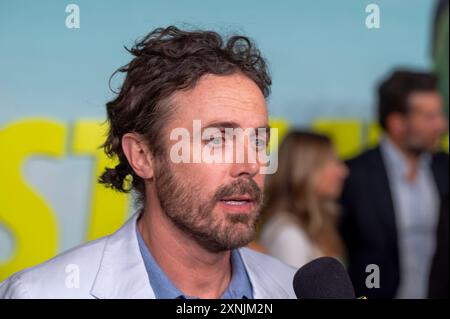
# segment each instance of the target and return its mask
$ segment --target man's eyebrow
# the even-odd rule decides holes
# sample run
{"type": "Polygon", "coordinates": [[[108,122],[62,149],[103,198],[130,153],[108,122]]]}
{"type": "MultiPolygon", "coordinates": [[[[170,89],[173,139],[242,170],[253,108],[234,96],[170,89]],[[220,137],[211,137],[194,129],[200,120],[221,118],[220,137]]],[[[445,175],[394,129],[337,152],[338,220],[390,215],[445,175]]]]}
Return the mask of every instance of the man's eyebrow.
{"type": "Polygon", "coordinates": [[[202,127],[202,129],[211,128],[225,129],[226,128],[238,128],[240,127],[238,123],[230,121],[217,121],[215,122],[213,121],[202,127]]]}
{"type": "MultiPolygon", "coordinates": [[[[240,128],[240,126],[238,123],[231,121],[222,121],[218,122],[211,122],[206,125],[202,127],[202,129],[211,128],[225,129],[226,128],[240,128]]],[[[259,127],[253,128],[257,130],[260,129],[270,132],[270,126],[268,125],[264,125],[259,127]]]]}

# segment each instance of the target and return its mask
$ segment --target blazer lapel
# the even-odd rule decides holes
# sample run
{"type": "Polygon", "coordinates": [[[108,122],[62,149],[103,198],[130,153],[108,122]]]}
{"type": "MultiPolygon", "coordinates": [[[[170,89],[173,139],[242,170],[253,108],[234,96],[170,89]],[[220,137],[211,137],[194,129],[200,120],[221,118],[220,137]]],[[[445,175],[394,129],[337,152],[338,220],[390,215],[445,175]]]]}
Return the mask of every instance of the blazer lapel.
{"type": "Polygon", "coordinates": [[[277,269],[264,269],[263,264],[259,262],[248,252],[248,248],[240,248],[239,251],[245,266],[250,280],[253,287],[253,295],[254,299],[288,299],[292,298],[278,282],[273,279],[273,276],[270,275],[269,271],[277,272],[277,269]]]}
{"type": "Polygon", "coordinates": [[[390,237],[391,241],[397,245],[397,230],[395,214],[393,200],[387,172],[381,152],[379,147],[375,149],[375,155],[371,164],[373,168],[370,172],[370,178],[374,184],[373,190],[376,197],[373,204],[378,203],[378,213],[386,230],[386,234],[390,237]]]}
{"type": "Polygon", "coordinates": [[[151,287],[142,257],[139,248],[136,235],[136,221],[139,214],[136,213],[115,233],[108,237],[105,247],[102,260],[95,280],[91,291],[91,295],[97,298],[116,299],[129,299],[133,298],[142,299],[151,299],[155,298],[153,291],[151,287]]]}

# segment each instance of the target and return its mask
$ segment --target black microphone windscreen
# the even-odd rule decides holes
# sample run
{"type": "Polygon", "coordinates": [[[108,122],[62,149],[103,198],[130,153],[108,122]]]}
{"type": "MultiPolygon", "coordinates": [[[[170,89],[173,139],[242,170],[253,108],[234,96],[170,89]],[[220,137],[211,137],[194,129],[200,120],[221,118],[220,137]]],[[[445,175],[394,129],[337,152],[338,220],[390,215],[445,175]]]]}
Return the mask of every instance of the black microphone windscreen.
{"type": "Polygon", "coordinates": [[[300,299],[355,299],[355,292],[351,281],[343,265],[336,259],[329,257],[321,257],[306,264],[299,269],[294,276],[293,285],[296,296],[300,299]]]}

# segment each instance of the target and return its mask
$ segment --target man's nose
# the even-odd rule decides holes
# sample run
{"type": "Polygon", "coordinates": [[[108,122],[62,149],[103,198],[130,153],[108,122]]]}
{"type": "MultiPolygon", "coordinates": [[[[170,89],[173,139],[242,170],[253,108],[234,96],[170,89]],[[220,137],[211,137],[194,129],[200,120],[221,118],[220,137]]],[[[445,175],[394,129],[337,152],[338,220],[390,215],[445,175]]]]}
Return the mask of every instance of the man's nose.
{"type": "Polygon", "coordinates": [[[259,164],[257,163],[252,163],[248,161],[244,161],[243,163],[233,163],[232,166],[231,173],[232,177],[240,177],[244,176],[253,177],[258,173],[259,169],[259,164]]]}
{"type": "Polygon", "coordinates": [[[254,150],[249,149],[249,143],[244,143],[239,146],[245,146],[236,150],[235,156],[232,164],[231,175],[234,177],[239,177],[247,175],[251,177],[255,176],[258,173],[260,166],[257,159],[256,153],[250,153],[254,150]]]}

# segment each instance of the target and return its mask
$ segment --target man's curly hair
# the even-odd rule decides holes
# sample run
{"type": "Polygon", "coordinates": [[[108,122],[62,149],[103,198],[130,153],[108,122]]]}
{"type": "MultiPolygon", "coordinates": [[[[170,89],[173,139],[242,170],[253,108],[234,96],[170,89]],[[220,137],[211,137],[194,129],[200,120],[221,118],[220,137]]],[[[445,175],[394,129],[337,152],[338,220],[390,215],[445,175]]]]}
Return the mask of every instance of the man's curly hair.
{"type": "Polygon", "coordinates": [[[185,31],[173,26],[165,28],[157,28],[135,44],[131,49],[126,48],[134,57],[131,62],[115,71],[111,78],[118,73],[125,73],[125,79],[116,97],[106,104],[109,131],[103,147],[108,157],[117,157],[119,163],[113,168],[106,168],[105,172],[99,177],[99,182],[118,191],[125,192],[135,189],[140,196],[144,196],[144,181],[133,171],[122,149],[121,141],[124,134],[131,132],[137,133],[144,137],[147,144],[154,156],[159,156],[165,153],[162,143],[161,132],[171,114],[169,99],[175,91],[192,89],[202,76],[207,74],[226,75],[241,73],[255,82],[261,90],[264,96],[269,97],[271,80],[265,61],[250,39],[244,36],[236,35],[231,37],[225,42],[218,33],[211,31],[185,31]]]}

